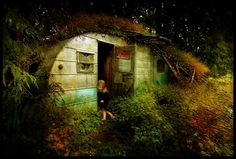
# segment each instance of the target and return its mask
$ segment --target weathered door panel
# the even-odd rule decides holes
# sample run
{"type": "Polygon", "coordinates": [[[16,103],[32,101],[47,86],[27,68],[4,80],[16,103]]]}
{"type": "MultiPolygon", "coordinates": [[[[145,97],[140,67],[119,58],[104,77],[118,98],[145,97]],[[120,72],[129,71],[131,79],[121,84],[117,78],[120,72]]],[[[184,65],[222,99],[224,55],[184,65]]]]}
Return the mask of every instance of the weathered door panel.
{"type": "Polygon", "coordinates": [[[114,46],[113,67],[113,77],[112,92],[113,96],[119,96],[133,94],[134,90],[134,46],[130,46],[120,47],[116,46],[115,48],[114,46]]]}

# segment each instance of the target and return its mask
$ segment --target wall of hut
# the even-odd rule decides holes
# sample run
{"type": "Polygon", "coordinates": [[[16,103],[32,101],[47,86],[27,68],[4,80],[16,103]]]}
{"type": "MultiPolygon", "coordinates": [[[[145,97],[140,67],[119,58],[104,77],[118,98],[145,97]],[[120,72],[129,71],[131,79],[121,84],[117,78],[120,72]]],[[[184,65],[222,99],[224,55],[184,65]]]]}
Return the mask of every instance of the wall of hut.
{"type": "Polygon", "coordinates": [[[164,76],[167,69],[165,64],[164,72],[160,73],[157,72],[157,57],[152,54],[150,49],[146,46],[142,46],[137,44],[128,44],[123,38],[110,35],[102,34],[90,33],[88,34],[80,35],[71,39],[62,42],[47,51],[47,59],[48,69],[50,73],[49,84],[56,82],[60,84],[64,91],[58,98],[58,106],[74,106],[79,107],[82,103],[96,105],[97,101],[96,87],[97,81],[100,77],[99,72],[101,65],[98,58],[102,58],[102,52],[99,52],[99,46],[103,46],[109,45],[108,49],[113,48],[105,54],[111,54],[104,56],[108,59],[110,58],[110,63],[107,59],[104,63],[105,74],[110,74],[103,76],[107,78],[109,85],[109,89],[114,89],[109,91],[114,94],[120,90],[118,89],[123,89],[122,85],[126,88],[128,87],[124,84],[127,84],[134,88],[132,93],[135,93],[136,88],[145,81],[159,83],[164,76]],[[131,59],[119,59],[116,55],[115,50],[120,47],[128,47],[133,49],[131,59]],[[123,70],[122,74],[118,69],[123,70]],[[114,67],[111,71],[110,67],[114,67]],[[113,69],[118,66],[120,68],[113,69]]]}

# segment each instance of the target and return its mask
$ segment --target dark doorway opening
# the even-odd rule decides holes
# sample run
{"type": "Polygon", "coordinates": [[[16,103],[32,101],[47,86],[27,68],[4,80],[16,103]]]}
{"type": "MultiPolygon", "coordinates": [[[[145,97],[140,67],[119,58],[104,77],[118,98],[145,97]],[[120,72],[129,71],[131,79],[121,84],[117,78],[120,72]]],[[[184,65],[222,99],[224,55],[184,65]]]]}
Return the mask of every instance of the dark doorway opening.
{"type": "Polygon", "coordinates": [[[105,81],[107,85],[108,90],[111,90],[112,86],[112,57],[113,53],[114,45],[108,43],[102,42],[99,41],[98,44],[98,80],[105,80],[105,81]]]}

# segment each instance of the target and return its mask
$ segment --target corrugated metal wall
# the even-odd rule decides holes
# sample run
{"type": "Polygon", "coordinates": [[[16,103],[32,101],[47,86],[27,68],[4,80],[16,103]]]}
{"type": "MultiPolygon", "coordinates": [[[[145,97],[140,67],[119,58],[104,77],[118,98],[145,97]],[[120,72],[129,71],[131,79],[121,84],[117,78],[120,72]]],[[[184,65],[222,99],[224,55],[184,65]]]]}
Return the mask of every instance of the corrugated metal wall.
{"type": "MultiPolygon", "coordinates": [[[[66,92],[62,95],[63,101],[59,96],[58,105],[61,106],[78,106],[82,103],[86,102],[90,104],[96,105],[97,96],[96,93],[96,87],[98,75],[98,62],[97,56],[98,52],[98,41],[100,41],[112,44],[115,46],[126,46],[127,44],[123,39],[113,36],[101,34],[95,34],[91,33],[89,34],[81,35],[71,39],[64,43],[62,47],[54,50],[50,50],[49,59],[47,60],[53,62],[50,72],[49,82],[59,82],[65,91],[66,92]],[[81,62],[78,57],[80,53],[86,53],[82,56],[92,55],[91,56],[90,60],[92,60],[93,72],[81,72],[79,63],[81,62]]],[[[160,75],[164,77],[164,74],[155,73],[156,69],[156,65],[155,60],[156,60],[148,47],[139,45],[135,45],[134,62],[134,89],[141,83],[145,81],[147,82],[160,81],[160,75]]]]}
{"type": "Polygon", "coordinates": [[[65,91],[62,97],[58,97],[58,106],[78,106],[82,103],[87,102],[87,103],[96,105],[96,95],[97,73],[97,40],[95,39],[83,36],[79,36],[70,40],[65,44],[63,48],[58,54],[54,61],[50,74],[49,82],[59,82],[65,91]],[[92,54],[94,58],[92,59],[93,67],[93,72],[83,73],[78,70],[78,66],[80,61],[78,57],[81,52],[92,54]],[[60,65],[63,67],[60,70],[60,65]]]}
{"type": "Polygon", "coordinates": [[[151,53],[149,48],[144,46],[136,45],[135,54],[135,87],[136,87],[140,84],[144,82],[149,82],[147,83],[153,82],[153,55],[151,53]]]}

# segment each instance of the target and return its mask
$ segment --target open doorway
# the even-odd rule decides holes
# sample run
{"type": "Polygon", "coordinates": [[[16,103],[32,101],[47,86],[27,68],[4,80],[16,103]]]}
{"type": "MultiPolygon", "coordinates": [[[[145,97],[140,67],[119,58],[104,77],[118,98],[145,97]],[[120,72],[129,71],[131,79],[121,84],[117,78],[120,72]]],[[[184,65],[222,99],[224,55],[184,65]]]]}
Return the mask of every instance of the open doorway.
{"type": "Polygon", "coordinates": [[[106,81],[107,87],[110,92],[113,92],[111,91],[112,85],[112,57],[113,53],[114,45],[107,43],[98,41],[98,80],[100,80],[102,79],[106,81]]]}

